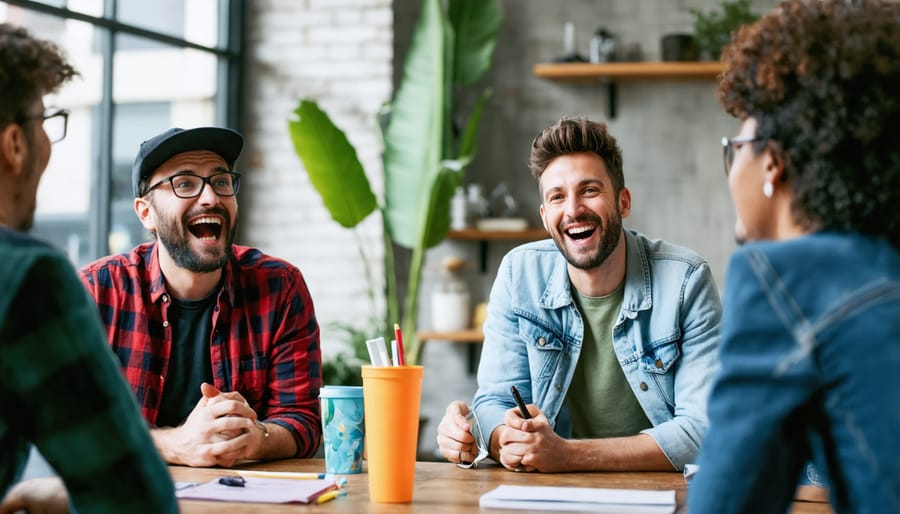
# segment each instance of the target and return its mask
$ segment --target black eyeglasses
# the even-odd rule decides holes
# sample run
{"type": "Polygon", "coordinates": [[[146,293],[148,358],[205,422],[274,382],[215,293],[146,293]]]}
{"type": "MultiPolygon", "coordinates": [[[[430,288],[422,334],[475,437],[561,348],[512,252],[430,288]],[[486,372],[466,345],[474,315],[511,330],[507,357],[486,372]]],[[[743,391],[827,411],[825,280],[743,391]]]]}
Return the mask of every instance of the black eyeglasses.
{"type": "Polygon", "coordinates": [[[67,122],[70,112],[65,109],[57,109],[49,109],[42,114],[30,116],[24,115],[18,115],[16,118],[16,123],[21,125],[30,120],[42,120],[43,128],[51,143],[55,143],[64,139],[67,133],[67,122]]]}
{"type": "Polygon", "coordinates": [[[161,180],[145,190],[144,195],[168,181],[171,185],[174,196],[185,199],[194,198],[200,196],[205,185],[209,184],[213,191],[220,197],[231,197],[238,193],[241,174],[233,172],[220,172],[207,177],[184,173],[176,174],[161,180]]]}
{"type": "Polygon", "coordinates": [[[723,157],[725,168],[725,173],[726,177],[729,175],[731,167],[733,163],[736,151],[743,144],[756,142],[762,139],[754,136],[746,136],[742,137],[736,137],[734,138],[722,137],[721,142],[723,146],[723,157]]]}

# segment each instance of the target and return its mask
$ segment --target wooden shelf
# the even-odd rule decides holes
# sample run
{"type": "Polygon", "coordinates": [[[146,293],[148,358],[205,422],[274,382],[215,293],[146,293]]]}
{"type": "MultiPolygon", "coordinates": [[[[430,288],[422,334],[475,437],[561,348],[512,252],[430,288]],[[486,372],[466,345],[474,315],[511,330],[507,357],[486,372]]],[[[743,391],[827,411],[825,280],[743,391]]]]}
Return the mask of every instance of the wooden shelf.
{"type": "Polygon", "coordinates": [[[451,230],[448,235],[448,239],[459,240],[482,241],[533,241],[548,238],[549,235],[544,228],[533,228],[520,231],[484,231],[476,229],[451,230]]]}
{"type": "Polygon", "coordinates": [[[466,343],[471,344],[483,342],[484,337],[481,329],[468,329],[464,330],[448,332],[424,331],[420,331],[415,334],[420,341],[435,340],[446,341],[454,343],[466,343]]]}
{"type": "Polygon", "coordinates": [[[606,78],[617,81],[688,80],[711,80],[716,78],[723,70],[721,63],[716,61],[703,61],[701,62],[618,62],[594,64],[590,63],[543,63],[535,64],[533,72],[535,76],[552,80],[565,81],[582,81],[606,78]]]}
{"type": "Polygon", "coordinates": [[[604,82],[608,90],[608,115],[610,119],[616,118],[617,104],[617,86],[618,82],[653,81],[713,81],[723,72],[722,63],[714,61],[699,61],[697,62],[633,62],[589,63],[539,63],[534,65],[533,72],[535,76],[549,80],[571,82],[604,82]]]}
{"type": "Polygon", "coordinates": [[[543,227],[520,230],[509,231],[505,230],[486,231],[475,229],[451,230],[448,234],[448,239],[464,241],[476,241],[480,243],[480,268],[483,272],[487,270],[488,256],[488,243],[492,241],[534,241],[548,238],[550,236],[543,227]]]}

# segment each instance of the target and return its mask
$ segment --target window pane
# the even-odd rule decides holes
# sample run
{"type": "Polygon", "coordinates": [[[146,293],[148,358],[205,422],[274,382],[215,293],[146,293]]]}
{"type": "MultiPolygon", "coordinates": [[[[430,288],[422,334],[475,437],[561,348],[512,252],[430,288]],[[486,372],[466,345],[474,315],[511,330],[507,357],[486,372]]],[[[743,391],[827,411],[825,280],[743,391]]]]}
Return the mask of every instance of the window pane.
{"type": "Polygon", "coordinates": [[[91,209],[91,190],[98,146],[96,119],[93,114],[101,96],[102,72],[101,57],[92,52],[93,27],[86,23],[65,20],[10,6],[5,11],[0,10],[0,21],[8,21],[24,26],[36,37],[54,41],[64,49],[69,59],[81,74],[62,88],[59,94],[45,97],[45,105],[65,108],[71,110],[66,138],[52,146],[51,157],[38,189],[34,228],[32,233],[51,242],[67,252],[75,265],[90,261],[89,248],[91,209]]]}
{"type": "MultiPolygon", "coordinates": [[[[214,48],[218,43],[219,6],[223,0],[120,0],[117,4],[117,18],[121,22],[214,48]]],[[[134,38],[122,38],[123,49],[140,42],[134,38]]]]}
{"type": "MultiPolygon", "coordinates": [[[[65,8],[69,10],[99,17],[103,15],[103,0],[35,0],[36,2],[59,8],[65,8]]],[[[3,5],[0,5],[0,12],[3,8],[3,5]]],[[[13,20],[9,20],[16,24],[17,22],[13,20]]],[[[1,20],[3,15],[0,15],[1,20]]]]}
{"type": "Polygon", "coordinates": [[[126,252],[139,243],[147,240],[147,236],[133,208],[133,193],[131,177],[132,167],[141,142],[170,128],[170,104],[166,102],[149,102],[145,103],[117,104],[113,124],[113,167],[110,191],[111,197],[111,214],[109,244],[111,254],[126,252]]]}
{"type": "MultiPolygon", "coordinates": [[[[114,62],[113,100],[115,104],[113,126],[113,166],[111,187],[110,253],[124,252],[140,242],[146,240],[146,233],[134,213],[131,171],[140,143],[172,127],[188,128],[205,125],[216,125],[215,115],[216,73],[217,60],[215,56],[198,51],[165,45],[155,47],[117,51],[114,62]]],[[[115,46],[119,47],[119,37],[115,46]]]]}

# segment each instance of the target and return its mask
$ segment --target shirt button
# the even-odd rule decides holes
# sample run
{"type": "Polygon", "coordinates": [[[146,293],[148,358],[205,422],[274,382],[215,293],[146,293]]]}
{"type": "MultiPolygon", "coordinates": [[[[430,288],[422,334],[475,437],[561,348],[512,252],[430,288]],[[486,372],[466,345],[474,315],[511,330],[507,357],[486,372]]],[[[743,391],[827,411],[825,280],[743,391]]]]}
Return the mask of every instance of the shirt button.
{"type": "Polygon", "coordinates": [[[655,362],[655,367],[659,369],[663,367],[663,363],[661,360],[657,359],[655,362]]]}
{"type": "Polygon", "coordinates": [[[167,321],[165,321],[162,323],[163,327],[167,327],[169,326],[169,322],[167,321]]]}
{"type": "Polygon", "coordinates": [[[540,337],[538,341],[539,346],[544,346],[546,345],[546,341],[545,338],[541,337],[540,337]]]}
{"type": "Polygon", "coordinates": [[[164,302],[168,302],[168,295],[164,294],[162,297],[162,301],[164,302]]]}
{"type": "Polygon", "coordinates": [[[557,391],[561,391],[561,385],[559,384],[558,383],[555,387],[555,388],[557,391]]]}
{"type": "Polygon", "coordinates": [[[639,386],[642,391],[647,391],[648,389],[648,384],[647,386],[646,382],[641,382],[639,386]]]}

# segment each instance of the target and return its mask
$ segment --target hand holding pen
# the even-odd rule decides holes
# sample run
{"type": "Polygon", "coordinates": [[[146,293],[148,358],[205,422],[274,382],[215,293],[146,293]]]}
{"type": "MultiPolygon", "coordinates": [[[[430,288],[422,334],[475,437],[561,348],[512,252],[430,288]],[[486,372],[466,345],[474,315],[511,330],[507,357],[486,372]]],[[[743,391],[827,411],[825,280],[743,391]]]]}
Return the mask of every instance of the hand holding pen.
{"type": "MultiPolygon", "coordinates": [[[[525,456],[521,455],[506,457],[502,455],[503,451],[505,437],[501,436],[501,454],[500,463],[516,472],[525,471],[526,467],[522,465],[521,459],[525,456]],[[508,462],[504,462],[510,458],[514,460],[518,459],[518,463],[513,467],[508,462]]],[[[524,420],[530,420],[532,417],[517,387],[514,385],[509,388],[518,409],[519,416],[524,420]]],[[[507,417],[508,419],[514,414],[508,413],[507,417]]],[[[523,428],[522,424],[519,424],[519,429],[523,428]]],[[[511,423],[507,420],[507,424],[511,423]]]]}
{"type": "Polygon", "coordinates": [[[516,403],[518,407],[521,417],[526,420],[531,419],[531,416],[523,399],[516,386],[514,384],[511,388],[511,392],[516,403]]]}

